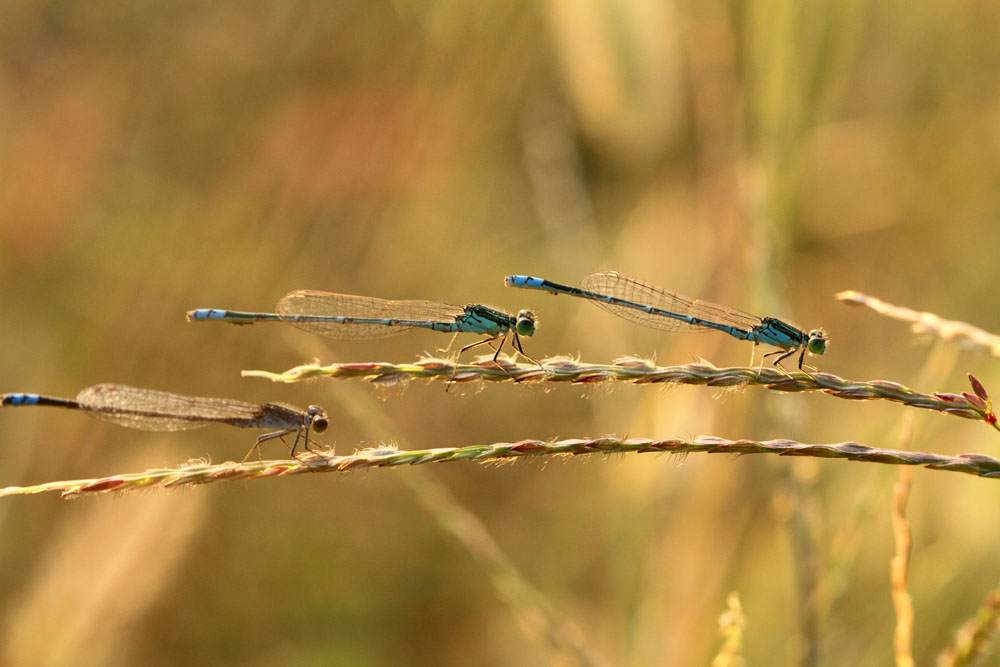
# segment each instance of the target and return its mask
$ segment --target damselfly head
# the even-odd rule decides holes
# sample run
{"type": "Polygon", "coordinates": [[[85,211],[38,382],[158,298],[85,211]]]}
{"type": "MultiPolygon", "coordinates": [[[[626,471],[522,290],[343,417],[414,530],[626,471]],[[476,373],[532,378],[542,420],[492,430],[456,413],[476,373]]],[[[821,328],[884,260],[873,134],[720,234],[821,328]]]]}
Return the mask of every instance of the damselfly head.
{"type": "Polygon", "coordinates": [[[811,354],[822,355],[826,350],[828,339],[826,332],[821,329],[814,329],[809,332],[807,343],[807,349],[811,354]]]}
{"type": "Polygon", "coordinates": [[[308,408],[308,414],[311,418],[311,427],[314,432],[320,433],[326,430],[329,424],[327,416],[324,410],[319,406],[313,405],[308,408]]]}
{"type": "Polygon", "coordinates": [[[536,319],[534,313],[529,310],[525,309],[518,312],[516,317],[515,328],[518,335],[523,336],[533,336],[536,329],[536,319]]]}

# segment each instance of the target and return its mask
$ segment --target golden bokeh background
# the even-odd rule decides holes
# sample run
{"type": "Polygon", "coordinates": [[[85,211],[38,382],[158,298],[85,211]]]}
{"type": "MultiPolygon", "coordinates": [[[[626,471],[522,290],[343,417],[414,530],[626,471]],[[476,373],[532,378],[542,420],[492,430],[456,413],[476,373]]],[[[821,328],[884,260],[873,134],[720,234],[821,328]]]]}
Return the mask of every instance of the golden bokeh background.
{"type": "MultiPolygon", "coordinates": [[[[665,335],[632,326],[582,301],[503,287],[504,275],[524,272],[575,285],[587,273],[614,268],[688,294],[829,330],[832,343],[819,368],[849,378],[894,380],[924,391],[963,391],[970,371],[1000,393],[996,359],[912,338],[906,325],[837,303],[832,295],[849,288],[998,331],[996,242],[1000,207],[1000,7],[992,2],[664,2],[649,0],[446,1],[38,3],[13,0],[0,7],[0,389],[67,396],[98,382],[117,382],[190,394],[326,406],[333,422],[322,441],[343,453],[385,442],[411,449],[617,433],[640,437],[712,436],[898,446],[907,413],[913,418],[912,448],[949,454],[997,451],[997,434],[981,424],[898,406],[745,389],[499,385],[445,389],[439,382],[380,389],[355,381],[281,385],[239,376],[242,369],[282,370],[306,361],[410,361],[447,345],[447,337],[426,331],[381,341],[326,341],[289,327],[187,324],[183,314],[196,306],[269,311],[284,293],[300,288],[537,310],[540,329],[524,346],[533,357],[568,354],[596,363],[635,353],[669,365],[705,358],[719,365],[746,365],[751,347],[722,335],[665,335]]],[[[716,628],[730,590],[741,595],[748,664],[887,664],[892,658],[891,503],[899,468],[838,461],[760,457],[629,455],[484,466],[466,463],[225,484],[66,502],[51,494],[0,501],[3,664],[572,664],[580,657],[553,647],[540,608],[596,663],[708,665],[722,643],[716,628]],[[518,576],[497,579],[469,544],[496,545],[518,576]],[[454,511],[472,523],[449,533],[454,511]]],[[[908,512],[913,526],[914,655],[930,663],[997,582],[995,483],[945,472],[917,470],[908,512]]],[[[0,414],[2,485],[31,484],[243,456],[252,434],[222,427],[169,435],[135,432],[55,409],[7,409],[0,414]]]]}

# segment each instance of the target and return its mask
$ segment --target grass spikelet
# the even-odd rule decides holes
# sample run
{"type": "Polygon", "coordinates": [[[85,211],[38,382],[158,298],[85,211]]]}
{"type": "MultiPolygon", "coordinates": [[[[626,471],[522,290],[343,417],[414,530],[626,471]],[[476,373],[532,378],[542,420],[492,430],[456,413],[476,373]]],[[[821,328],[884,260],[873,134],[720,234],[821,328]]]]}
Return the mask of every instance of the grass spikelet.
{"type": "Polygon", "coordinates": [[[899,383],[885,380],[852,381],[827,373],[784,372],[773,368],[741,367],[718,368],[708,362],[662,367],[635,357],[620,358],[609,365],[586,363],[569,357],[561,356],[542,360],[541,365],[518,363],[501,356],[502,368],[488,360],[465,364],[439,359],[423,359],[413,364],[395,364],[378,362],[299,366],[282,373],[254,370],[243,371],[244,377],[255,377],[290,383],[322,377],[345,379],[362,378],[375,382],[385,382],[388,377],[394,384],[407,379],[422,379],[464,383],[477,381],[526,383],[533,382],[583,384],[618,382],[634,384],[683,384],[722,387],[757,386],[780,392],[801,392],[818,391],[832,397],[853,400],[884,400],[984,422],[1000,430],[991,404],[981,396],[987,391],[970,375],[974,394],[935,393],[931,394],[917,392],[899,383]]]}
{"type": "Polygon", "coordinates": [[[765,441],[735,440],[706,436],[691,439],[679,438],[656,439],[605,437],[551,441],[535,440],[419,450],[398,450],[391,446],[371,447],[346,456],[313,450],[306,452],[296,459],[214,464],[203,462],[189,462],[175,469],[155,469],[94,479],[61,481],[23,487],[0,488],[0,497],[58,491],[65,497],[99,494],[157,486],[172,488],[238,479],[249,480],[321,472],[344,472],[361,468],[380,468],[462,461],[501,461],[523,457],[599,454],[629,454],[659,452],[673,454],[702,453],[745,454],[767,454],[839,459],[894,465],[920,466],[987,477],[1000,477],[1000,460],[981,454],[963,454],[952,456],[930,453],[878,448],[854,442],[827,444],[808,444],[782,439],[765,441]]]}

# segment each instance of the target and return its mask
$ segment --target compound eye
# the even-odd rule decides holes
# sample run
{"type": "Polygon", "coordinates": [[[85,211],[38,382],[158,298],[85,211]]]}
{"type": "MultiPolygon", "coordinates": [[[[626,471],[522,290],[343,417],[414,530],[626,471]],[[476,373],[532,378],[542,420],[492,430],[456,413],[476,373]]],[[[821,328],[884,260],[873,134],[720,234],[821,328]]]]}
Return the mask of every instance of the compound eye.
{"type": "Polygon", "coordinates": [[[535,316],[530,310],[521,310],[517,316],[515,324],[515,329],[518,334],[522,336],[531,336],[535,333],[536,327],[535,316]]]}
{"type": "Polygon", "coordinates": [[[322,432],[327,429],[329,423],[326,414],[320,406],[310,406],[308,412],[308,413],[312,418],[310,426],[316,432],[322,432]]]}
{"type": "Polygon", "coordinates": [[[810,331],[809,338],[807,345],[808,351],[813,354],[820,355],[824,354],[827,344],[826,334],[821,330],[818,329],[810,331]]]}

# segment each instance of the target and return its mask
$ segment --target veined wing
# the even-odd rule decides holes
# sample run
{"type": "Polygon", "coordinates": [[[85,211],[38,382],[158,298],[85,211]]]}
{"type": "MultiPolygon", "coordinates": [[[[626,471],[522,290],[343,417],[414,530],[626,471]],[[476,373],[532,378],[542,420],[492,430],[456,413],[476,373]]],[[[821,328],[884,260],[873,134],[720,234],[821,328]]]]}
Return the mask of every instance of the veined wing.
{"type": "Polygon", "coordinates": [[[176,431],[202,427],[209,423],[234,419],[253,419],[260,415],[260,406],[236,400],[187,396],[154,390],[114,384],[102,384],[83,389],[77,396],[77,401],[83,409],[96,418],[135,429],[151,431],[176,431]]]}
{"type": "MultiPolygon", "coordinates": [[[[692,299],[640,280],[628,277],[616,271],[594,273],[584,278],[581,284],[585,290],[664,311],[725,324],[749,331],[762,322],[760,318],[738,310],[709,302],[692,299]]],[[[703,332],[711,329],[688,322],[624,305],[594,300],[597,305],[627,320],[645,326],[661,330],[680,332],[703,332]]]]}
{"type": "Polygon", "coordinates": [[[333,339],[358,339],[363,340],[390,337],[412,329],[408,325],[390,324],[396,320],[445,322],[450,323],[465,312],[463,307],[438,302],[418,300],[393,300],[308,290],[299,290],[286,295],[278,302],[276,310],[283,320],[301,329],[333,339]],[[380,322],[345,322],[338,318],[376,320],[380,322]]]}

